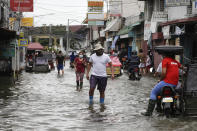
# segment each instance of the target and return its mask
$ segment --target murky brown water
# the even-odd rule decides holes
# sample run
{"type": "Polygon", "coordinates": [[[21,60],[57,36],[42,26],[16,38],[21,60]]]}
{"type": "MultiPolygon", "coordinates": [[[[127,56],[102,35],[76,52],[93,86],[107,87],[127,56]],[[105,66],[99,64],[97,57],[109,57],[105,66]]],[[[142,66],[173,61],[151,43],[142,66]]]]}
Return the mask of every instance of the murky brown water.
{"type": "Polygon", "coordinates": [[[82,92],[77,92],[75,89],[75,75],[73,70],[69,68],[67,63],[64,76],[58,76],[56,70],[49,73],[39,74],[23,72],[15,86],[11,84],[9,78],[1,79],[0,88],[0,130],[5,131],[79,131],[158,131],[156,130],[165,131],[169,130],[186,131],[197,130],[197,119],[181,118],[173,118],[167,119],[163,117],[158,117],[156,113],[152,118],[141,116],[140,113],[145,110],[150,90],[156,81],[152,78],[146,77],[142,78],[140,82],[129,81],[126,75],[121,76],[113,81],[109,79],[106,94],[106,110],[103,112],[100,111],[99,100],[99,94],[96,89],[94,100],[95,103],[93,111],[88,109],[88,94],[89,84],[87,80],[85,80],[84,87],[82,92]]]}

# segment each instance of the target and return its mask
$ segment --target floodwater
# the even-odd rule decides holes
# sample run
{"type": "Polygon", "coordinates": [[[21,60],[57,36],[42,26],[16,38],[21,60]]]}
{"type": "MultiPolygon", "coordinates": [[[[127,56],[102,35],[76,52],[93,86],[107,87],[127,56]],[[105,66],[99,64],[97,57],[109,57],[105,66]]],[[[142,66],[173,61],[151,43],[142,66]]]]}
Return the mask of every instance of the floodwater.
{"type": "Polygon", "coordinates": [[[84,89],[80,92],[76,91],[75,84],[75,77],[74,70],[69,68],[67,63],[64,76],[57,76],[57,70],[52,71],[49,73],[29,73],[23,72],[14,87],[11,80],[7,79],[8,78],[1,79],[0,86],[0,130],[5,131],[171,131],[175,130],[180,131],[193,131],[197,130],[197,120],[188,118],[167,118],[159,116],[155,113],[152,117],[143,117],[140,113],[144,111],[147,106],[148,97],[151,89],[156,82],[155,78],[149,77],[144,77],[139,81],[130,81],[125,74],[113,80],[109,79],[107,88],[105,101],[106,107],[105,111],[100,110],[99,101],[99,92],[95,89],[94,104],[93,110],[88,108],[88,93],[89,85],[88,81],[84,78],[84,89]]]}

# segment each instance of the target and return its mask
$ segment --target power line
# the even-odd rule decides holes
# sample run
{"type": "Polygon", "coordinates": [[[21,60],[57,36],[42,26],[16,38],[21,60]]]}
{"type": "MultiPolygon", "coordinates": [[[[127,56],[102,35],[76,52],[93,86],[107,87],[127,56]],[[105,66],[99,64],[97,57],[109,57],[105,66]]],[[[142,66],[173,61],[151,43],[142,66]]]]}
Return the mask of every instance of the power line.
{"type": "MultiPolygon", "coordinates": [[[[52,11],[64,13],[72,13],[71,16],[72,14],[73,16],[73,12],[68,12],[56,10],[47,8],[42,8],[44,7],[36,6],[40,8],[40,9],[49,10],[47,11],[52,11]]],[[[85,14],[83,13],[78,13],[81,14],[85,14]]]]}

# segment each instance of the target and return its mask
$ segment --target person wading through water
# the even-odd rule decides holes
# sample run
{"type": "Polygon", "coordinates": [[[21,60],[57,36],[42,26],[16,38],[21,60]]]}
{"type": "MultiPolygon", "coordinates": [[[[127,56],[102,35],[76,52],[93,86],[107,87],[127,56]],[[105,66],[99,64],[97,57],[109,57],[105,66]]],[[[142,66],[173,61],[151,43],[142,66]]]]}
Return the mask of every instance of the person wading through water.
{"type": "Polygon", "coordinates": [[[59,75],[60,73],[61,70],[62,72],[62,76],[64,73],[65,59],[65,58],[60,50],[59,53],[56,58],[56,64],[58,72],[59,75]]]}
{"type": "Polygon", "coordinates": [[[97,44],[96,43],[94,51],[97,52],[93,54],[90,56],[86,77],[88,81],[89,79],[89,74],[91,67],[92,69],[90,80],[89,100],[90,107],[92,104],[93,106],[93,99],[94,91],[97,85],[98,85],[97,89],[99,90],[100,94],[100,103],[101,107],[104,107],[104,103],[105,91],[107,84],[107,79],[106,66],[107,62],[110,66],[112,73],[112,79],[114,79],[114,73],[111,60],[109,56],[106,54],[104,54],[104,50],[101,44],[97,44]]]}
{"type": "Polygon", "coordinates": [[[82,89],[83,85],[83,79],[85,71],[86,64],[86,60],[83,58],[83,54],[81,51],[76,59],[75,57],[74,64],[74,66],[76,75],[76,79],[77,89],[75,90],[80,91],[82,89]],[[80,90],[79,88],[80,85],[80,90]]]}

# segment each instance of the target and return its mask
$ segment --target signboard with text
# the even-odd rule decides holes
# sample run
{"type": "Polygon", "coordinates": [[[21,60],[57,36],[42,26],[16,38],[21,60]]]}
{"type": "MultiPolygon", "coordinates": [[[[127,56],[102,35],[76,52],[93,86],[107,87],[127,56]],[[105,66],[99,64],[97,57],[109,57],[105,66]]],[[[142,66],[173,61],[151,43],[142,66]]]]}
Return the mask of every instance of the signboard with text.
{"type": "Polygon", "coordinates": [[[166,0],[166,5],[167,7],[180,6],[186,6],[190,5],[190,0],[166,0]]]}
{"type": "Polygon", "coordinates": [[[33,12],[33,0],[10,0],[10,6],[11,10],[17,12],[17,11],[22,12],[33,12]]]}
{"type": "MultiPolygon", "coordinates": [[[[20,22],[21,26],[26,27],[32,27],[33,25],[33,17],[27,17],[25,18],[21,18],[21,21],[20,22]]],[[[9,20],[9,26],[13,26],[16,21],[16,18],[14,18],[10,17],[9,20]]]]}
{"type": "Polygon", "coordinates": [[[102,13],[88,13],[88,21],[95,21],[100,20],[104,20],[104,14],[102,13]]]}
{"type": "Polygon", "coordinates": [[[26,27],[32,27],[33,25],[33,17],[25,17],[27,18],[22,18],[21,21],[21,26],[26,27]]]}
{"type": "Polygon", "coordinates": [[[103,7],[104,5],[103,1],[88,1],[88,12],[103,12],[103,7]]]}
{"type": "Polygon", "coordinates": [[[28,46],[28,40],[26,39],[19,39],[19,46],[28,46]]]}

